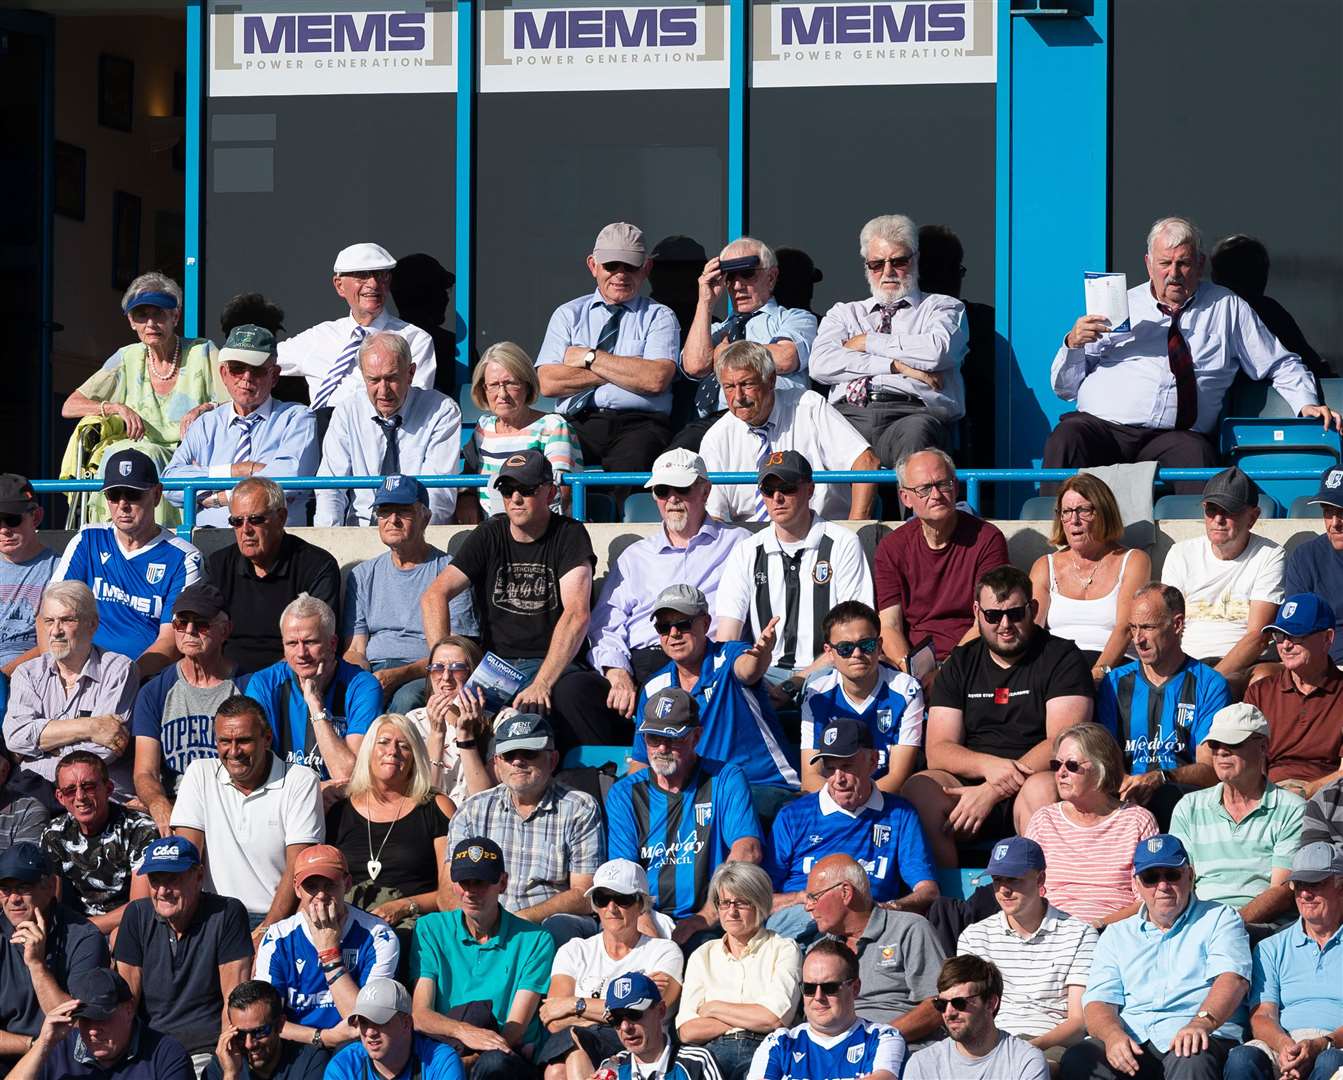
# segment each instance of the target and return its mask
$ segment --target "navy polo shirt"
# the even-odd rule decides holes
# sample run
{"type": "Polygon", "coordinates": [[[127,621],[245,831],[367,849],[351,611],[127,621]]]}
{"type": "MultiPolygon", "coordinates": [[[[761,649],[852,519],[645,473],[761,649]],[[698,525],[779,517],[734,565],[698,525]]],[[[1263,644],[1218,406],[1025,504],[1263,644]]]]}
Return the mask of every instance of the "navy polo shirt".
{"type": "MultiPolygon", "coordinates": [[[[280,1055],[275,1069],[266,1080],[322,1080],[330,1058],[329,1052],[323,1048],[314,1047],[309,1043],[300,1043],[282,1039],[280,1043],[280,1055]]],[[[203,1075],[203,1080],[223,1080],[222,1068],[215,1054],[206,1066],[203,1075]]],[[[244,1054],[237,1080],[261,1080],[260,1076],[251,1070],[247,1058],[244,1054]]]]}
{"type": "MultiPolygon", "coordinates": [[[[67,986],[70,973],[108,967],[106,943],[102,934],[84,918],[56,903],[46,915],[48,925],[46,966],[61,987],[67,986]]],[[[22,950],[11,943],[13,927],[6,915],[0,914],[0,1030],[15,1034],[36,1036],[40,1030],[44,1015],[38,1004],[28,969],[23,960],[22,950]]]]}
{"type": "Polygon", "coordinates": [[[72,1078],[95,1077],[99,1080],[195,1080],[189,1057],[181,1044],[174,1039],[154,1031],[139,1023],[133,1032],[127,1054],[118,1062],[106,1068],[95,1063],[83,1047],[77,1031],[72,1031],[52,1048],[42,1065],[37,1080],[68,1080],[72,1078]]]}

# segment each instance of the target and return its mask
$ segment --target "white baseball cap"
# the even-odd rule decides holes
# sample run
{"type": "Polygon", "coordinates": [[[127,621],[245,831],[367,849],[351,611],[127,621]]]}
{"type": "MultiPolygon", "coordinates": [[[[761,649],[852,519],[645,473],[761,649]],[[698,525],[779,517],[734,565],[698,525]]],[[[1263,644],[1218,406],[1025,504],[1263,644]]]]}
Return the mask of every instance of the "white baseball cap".
{"type": "Polygon", "coordinates": [[[1253,736],[1261,736],[1267,738],[1269,734],[1269,724],[1264,714],[1252,704],[1240,702],[1223,707],[1215,714],[1209,729],[1205,737],[1205,741],[1212,741],[1230,745],[1238,745],[1253,736]]]}
{"type": "Polygon", "coordinates": [[[656,458],[653,464],[650,479],[643,485],[648,490],[657,485],[665,484],[676,487],[689,487],[698,479],[707,478],[707,467],[701,456],[687,448],[676,448],[664,452],[656,458]]]}
{"type": "Polygon", "coordinates": [[[333,273],[340,274],[362,271],[390,270],[396,266],[396,261],[385,248],[377,244],[364,242],[351,245],[341,250],[336,257],[333,267],[333,273]]]}
{"type": "Polygon", "coordinates": [[[641,895],[645,896],[649,895],[649,884],[645,869],[639,864],[627,859],[612,859],[603,864],[595,871],[592,885],[586,890],[585,895],[590,898],[596,891],[602,889],[625,896],[641,895]]]}

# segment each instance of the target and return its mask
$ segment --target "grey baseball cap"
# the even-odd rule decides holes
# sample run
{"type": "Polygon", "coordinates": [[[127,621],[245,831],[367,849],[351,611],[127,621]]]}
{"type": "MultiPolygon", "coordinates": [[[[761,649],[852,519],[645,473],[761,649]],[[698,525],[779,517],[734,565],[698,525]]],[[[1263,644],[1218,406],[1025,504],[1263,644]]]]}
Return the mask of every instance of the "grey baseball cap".
{"type": "Polygon", "coordinates": [[[410,1014],[412,1010],[412,999],[405,987],[395,980],[383,977],[370,978],[360,990],[350,1017],[351,1021],[360,1017],[375,1024],[385,1024],[398,1013],[410,1014]]]}
{"type": "Polygon", "coordinates": [[[1333,844],[1327,841],[1315,841],[1301,847],[1294,856],[1289,881],[1309,883],[1316,883],[1336,875],[1343,875],[1343,846],[1333,844]]]}
{"type": "Polygon", "coordinates": [[[646,250],[642,232],[637,226],[623,222],[607,224],[599,233],[595,240],[592,254],[597,263],[621,262],[632,266],[641,267],[646,260],[646,250]]]}
{"type": "Polygon", "coordinates": [[[707,601],[701,590],[694,586],[686,584],[674,584],[663,589],[658,595],[652,606],[652,618],[656,619],[656,612],[663,610],[670,610],[693,617],[708,613],[707,601]]]}

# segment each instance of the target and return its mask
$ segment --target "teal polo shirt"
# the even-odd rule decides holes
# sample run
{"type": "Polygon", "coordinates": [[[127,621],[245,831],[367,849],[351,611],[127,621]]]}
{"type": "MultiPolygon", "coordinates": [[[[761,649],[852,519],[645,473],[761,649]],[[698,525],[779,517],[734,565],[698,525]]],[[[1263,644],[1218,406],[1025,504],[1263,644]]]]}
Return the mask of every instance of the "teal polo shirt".
{"type": "Polygon", "coordinates": [[[1300,797],[1269,782],[1259,805],[1237,824],[1222,804],[1223,783],[1187,794],[1175,806],[1169,831],[1183,842],[1195,872],[1195,892],[1200,899],[1216,901],[1238,909],[1270,887],[1272,869],[1289,869],[1300,842],[1305,803],[1300,797]]]}
{"type": "MultiPolygon", "coordinates": [[[[496,934],[482,945],[469,933],[461,911],[423,915],[416,923],[410,954],[410,974],[413,987],[423,978],[435,981],[434,1011],[445,1014],[454,1007],[488,999],[501,1029],[519,990],[546,994],[556,949],[552,935],[542,927],[519,918],[501,907],[496,934]]],[[[534,1013],[526,1030],[524,1042],[538,1044],[544,1032],[538,1016],[534,1013]]]]}
{"type": "Polygon", "coordinates": [[[1305,933],[1302,920],[1298,919],[1287,928],[1261,942],[1255,951],[1249,1003],[1252,1009],[1262,1001],[1279,1006],[1279,1023],[1288,1032],[1304,1028],[1334,1030],[1343,1025],[1343,928],[1338,929],[1322,948],[1305,933]]]}

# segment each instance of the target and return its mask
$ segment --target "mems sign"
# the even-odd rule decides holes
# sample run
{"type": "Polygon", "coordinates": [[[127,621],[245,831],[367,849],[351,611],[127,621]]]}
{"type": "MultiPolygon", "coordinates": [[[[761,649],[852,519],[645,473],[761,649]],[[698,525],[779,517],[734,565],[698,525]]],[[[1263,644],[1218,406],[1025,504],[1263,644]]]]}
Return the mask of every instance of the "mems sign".
{"type": "Polygon", "coordinates": [[[513,48],[520,51],[530,49],[582,49],[693,46],[697,40],[696,8],[664,8],[614,9],[572,9],[542,13],[530,10],[518,10],[513,19],[513,48]]]}
{"type": "Polygon", "coordinates": [[[890,42],[960,42],[966,38],[966,21],[963,4],[958,3],[904,5],[884,4],[837,5],[816,6],[807,11],[797,6],[783,5],[780,10],[781,37],[783,45],[846,44],[862,44],[890,42]]]}
{"type": "Polygon", "coordinates": [[[364,14],[330,14],[263,16],[243,15],[243,54],[305,53],[366,53],[372,51],[418,51],[424,49],[426,41],[425,13],[368,13],[364,14]]]}

